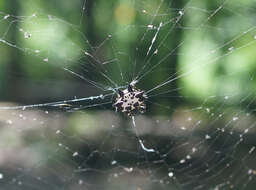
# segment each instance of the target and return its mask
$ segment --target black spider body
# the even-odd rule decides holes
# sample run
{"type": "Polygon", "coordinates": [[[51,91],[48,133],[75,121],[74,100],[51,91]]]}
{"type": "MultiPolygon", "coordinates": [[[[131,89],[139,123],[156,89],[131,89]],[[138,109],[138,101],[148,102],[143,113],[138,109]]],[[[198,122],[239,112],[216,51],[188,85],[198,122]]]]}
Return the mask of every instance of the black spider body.
{"type": "Polygon", "coordinates": [[[123,90],[118,89],[118,95],[113,105],[114,106],[116,111],[125,113],[126,114],[129,116],[133,116],[137,114],[138,113],[144,113],[146,109],[146,106],[145,101],[147,98],[145,92],[139,89],[137,89],[133,86],[132,85],[128,85],[128,88],[123,90]]]}

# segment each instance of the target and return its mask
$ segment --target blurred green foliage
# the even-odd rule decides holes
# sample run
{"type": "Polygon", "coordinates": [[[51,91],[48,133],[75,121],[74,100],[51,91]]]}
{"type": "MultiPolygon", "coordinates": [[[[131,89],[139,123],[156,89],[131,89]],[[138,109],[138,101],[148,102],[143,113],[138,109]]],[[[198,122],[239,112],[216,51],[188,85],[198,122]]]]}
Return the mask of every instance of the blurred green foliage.
{"type": "MultiPolygon", "coordinates": [[[[68,85],[59,92],[55,90],[50,96],[37,98],[37,90],[30,89],[30,94],[21,91],[28,88],[17,87],[17,81],[24,80],[19,86],[26,86],[26,81],[40,83],[67,80],[72,83],[78,80],[61,70],[65,67],[71,68],[85,77],[95,81],[100,82],[107,86],[113,86],[112,82],[101,75],[102,71],[119,86],[125,85],[133,80],[140,71],[148,73],[137,86],[149,89],[161,83],[171,76],[180,78],[159,89],[155,93],[180,87],[183,89],[175,92],[171,96],[185,95],[194,97],[190,101],[200,101],[214,94],[222,96],[236,93],[236,101],[246,94],[255,92],[255,86],[253,81],[249,83],[250,73],[254,73],[256,69],[254,62],[255,56],[255,46],[249,44],[253,40],[253,20],[255,13],[249,9],[254,4],[249,1],[237,3],[232,2],[224,4],[225,10],[218,14],[211,11],[219,7],[221,2],[201,1],[185,1],[173,2],[165,1],[161,3],[157,1],[134,1],[130,0],[112,1],[99,0],[95,1],[87,1],[83,10],[83,2],[77,1],[48,1],[32,0],[20,1],[16,0],[11,3],[7,1],[1,1],[1,17],[11,15],[7,18],[0,21],[0,29],[1,39],[8,41],[13,47],[1,42],[1,98],[28,103],[26,98],[17,96],[27,94],[32,103],[46,99],[54,99],[62,94],[70,94],[68,85]],[[150,30],[150,27],[159,27],[160,23],[164,24],[159,33],[148,56],[146,54],[157,29],[150,30]],[[158,64],[159,66],[149,72],[149,69],[158,64]],[[157,10],[159,16],[154,17],[153,13],[157,10]],[[157,48],[158,56],[152,55],[157,48]],[[88,52],[91,56],[85,56],[84,52],[88,52]],[[252,30],[252,32],[242,33],[248,30],[252,30]],[[238,11],[237,7],[244,7],[238,11]],[[246,47],[241,47],[246,43],[246,47]]],[[[177,100],[166,98],[162,103],[174,105],[177,100]]],[[[56,89],[58,84],[47,88],[56,89]]],[[[89,91],[88,87],[84,88],[89,91]]]]}

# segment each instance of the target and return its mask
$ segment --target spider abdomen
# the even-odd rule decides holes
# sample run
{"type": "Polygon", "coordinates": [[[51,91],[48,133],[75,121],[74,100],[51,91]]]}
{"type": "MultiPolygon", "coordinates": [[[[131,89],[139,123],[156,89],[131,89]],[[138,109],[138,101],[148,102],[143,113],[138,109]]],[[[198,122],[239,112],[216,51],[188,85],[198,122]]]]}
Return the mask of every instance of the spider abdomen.
{"type": "Polygon", "coordinates": [[[136,115],[138,113],[144,113],[146,109],[146,106],[145,101],[147,98],[145,92],[130,85],[128,85],[128,88],[123,90],[118,89],[118,95],[113,105],[114,106],[116,111],[122,112],[130,116],[136,115]]]}

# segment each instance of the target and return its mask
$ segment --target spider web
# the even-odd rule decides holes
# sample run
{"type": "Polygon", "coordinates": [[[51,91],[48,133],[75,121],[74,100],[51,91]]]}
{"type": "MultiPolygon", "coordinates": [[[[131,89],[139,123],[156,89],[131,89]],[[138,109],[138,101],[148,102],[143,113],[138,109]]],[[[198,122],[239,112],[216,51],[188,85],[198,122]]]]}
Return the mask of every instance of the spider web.
{"type": "Polygon", "coordinates": [[[255,165],[255,84],[255,42],[256,37],[254,1],[230,1],[202,2],[194,0],[174,2],[165,0],[143,1],[81,1],[47,2],[46,1],[14,1],[15,7],[8,2],[0,13],[0,20],[1,84],[0,131],[0,183],[1,189],[132,189],[140,190],[149,189],[213,189],[254,189],[256,172],[255,165]],[[121,113],[116,113],[112,107],[118,89],[125,89],[130,83],[145,91],[148,97],[146,113],[132,117],[128,117],[121,113]]]}

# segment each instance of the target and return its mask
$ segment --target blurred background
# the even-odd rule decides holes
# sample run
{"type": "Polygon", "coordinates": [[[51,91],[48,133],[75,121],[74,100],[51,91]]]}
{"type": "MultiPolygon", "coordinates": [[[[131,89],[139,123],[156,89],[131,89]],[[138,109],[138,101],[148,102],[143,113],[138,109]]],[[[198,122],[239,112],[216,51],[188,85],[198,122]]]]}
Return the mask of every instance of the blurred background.
{"type": "Polygon", "coordinates": [[[255,167],[256,125],[255,111],[256,33],[255,27],[256,13],[255,1],[228,0],[224,1],[168,0],[107,0],[75,0],[71,2],[67,0],[14,0],[0,2],[0,189],[115,189],[134,190],[155,189],[240,189],[254,189],[256,171],[255,167]],[[131,118],[121,113],[115,113],[112,105],[115,100],[117,89],[125,89],[131,81],[136,81],[136,87],[148,93],[147,108],[146,113],[135,116],[135,128],[131,118]],[[156,150],[152,153],[143,150],[143,146],[156,150]],[[50,102],[58,102],[42,106],[38,105],[50,102]],[[26,107],[22,105],[35,105],[26,107]],[[143,140],[143,145],[138,142],[143,140]]]}

